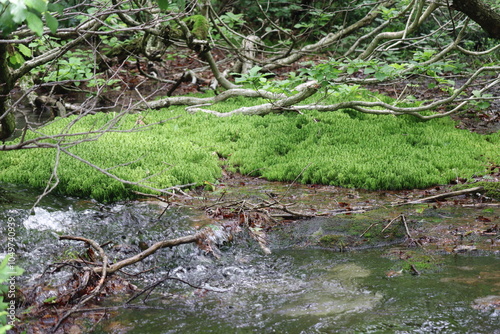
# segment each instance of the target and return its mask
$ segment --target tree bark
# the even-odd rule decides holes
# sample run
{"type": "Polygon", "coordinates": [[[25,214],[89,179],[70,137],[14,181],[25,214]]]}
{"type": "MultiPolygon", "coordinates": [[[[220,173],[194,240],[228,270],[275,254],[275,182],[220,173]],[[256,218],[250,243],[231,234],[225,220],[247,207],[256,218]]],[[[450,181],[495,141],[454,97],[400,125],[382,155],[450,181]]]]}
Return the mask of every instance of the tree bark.
{"type": "Polygon", "coordinates": [[[8,50],[9,44],[4,43],[0,43],[0,140],[4,140],[11,136],[15,129],[15,119],[12,113],[8,111],[8,107],[9,93],[13,87],[13,83],[10,70],[8,64],[8,57],[9,55],[8,50]]]}
{"type": "Polygon", "coordinates": [[[487,4],[482,1],[478,0],[454,0],[451,8],[452,8],[463,13],[481,26],[491,37],[496,39],[500,39],[500,14],[496,12],[487,4]]]}

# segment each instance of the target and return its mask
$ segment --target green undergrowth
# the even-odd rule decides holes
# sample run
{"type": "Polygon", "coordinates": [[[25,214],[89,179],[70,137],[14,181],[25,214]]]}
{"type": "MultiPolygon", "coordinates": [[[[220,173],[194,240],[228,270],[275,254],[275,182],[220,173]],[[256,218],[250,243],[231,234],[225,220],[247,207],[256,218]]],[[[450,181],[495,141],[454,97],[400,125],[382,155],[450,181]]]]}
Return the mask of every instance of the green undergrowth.
{"type": "Polygon", "coordinates": [[[444,260],[441,256],[428,254],[428,253],[421,249],[411,250],[391,249],[386,253],[383,256],[390,259],[395,262],[393,267],[396,269],[403,269],[404,272],[414,273],[414,270],[426,272],[433,272],[439,270],[440,265],[442,265],[444,260]]]}
{"type": "MultiPolygon", "coordinates": [[[[160,125],[151,127],[144,131],[125,133],[121,132],[107,133],[97,141],[82,143],[68,150],[122,179],[158,188],[165,188],[170,186],[202,182],[206,180],[214,180],[221,175],[220,167],[209,151],[199,147],[185,138],[179,138],[172,134],[169,126],[164,127],[160,125]]],[[[93,198],[105,202],[132,198],[132,190],[149,191],[148,189],[124,184],[107,176],[91,167],[67,155],[61,153],[58,171],[59,184],[56,189],[63,194],[93,198]]],[[[40,188],[45,187],[53,169],[56,153],[54,149],[35,149],[23,151],[7,152],[0,154],[0,181],[25,184],[40,188]]],[[[112,118],[113,114],[99,114],[87,117],[77,123],[71,130],[76,133],[98,128],[112,118]]],[[[58,119],[60,120],[40,130],[47,134],[59,133],[61,129],[74,118],[58,119]]],[[[131,130],[140,115],[128,115],[118,127],[131,130]]],[[[160,119],[166,115],[157,115],[160,119]]]]}
{"type": "MultiPolygon", "coordinates": [[[[87,142],[74,147],[69,150],[122,178],[160,188],[191,183],[215,182],[221,175],[222,164],[230,170],[272,180],[334,185],[353,188],[378,189],[403,189],[422,188],[437,184],[445,184],[458,177],[465,178],[484,173],[487,165],[500,162],[500,134],[480,135],[457,129],[453,121],[447,118],[424,122],[410,116],[382,116],[363,114],[348,110],[322,113],[316,112],[273,114],[262,116],[237,116],[220,118],[204,113],[187,114],[181,106],[168,109],[129,115],[119,124],[122,129],[133,128],[139,117],[147,124],[174,117],[179,117],[143,131],[131,133],[107,133],[96,142],[87,142]]],[[[58,191],[63,194],[91,197],[102,202],[130,198],[133,190],[146,191],[138,187],[123,184],[62,153],[58,174],[59,180],[58,191]]],[[[54,164],[55,150],[35,149],[0,153],[0,181],[45,187],[54,164]]],[[[104,124],[113,114],[99,114],[87,117],[75,125],[72,131],[83,131],[104,124]]],[[[247,98],[235,98],[215,106],[220,111],[226,111],[260,102],[247,98]]],[[[61,119],[40,130],[45,133],[57,133],[73,118],[61,119]]]]}
{"type": "Polygon", "coordinates": [[[481,136],[454,129],[454,124],[449,120],[437,120],[429,122],[418,122],[408,117],[360,115],[348,112],[326,113],[317,113],[313,112],[306,115],[285,115],[254,121],[258,135],[250,133],[243,134],[242,143],[229,159],[230,163],[243,173],[249,173],[280,181],[292,180],[300,174],[299,182],[327,184],[369,189],[393,189],[420,188],[435,184],[442,184],[458,177],[469,177],[483,172],[488,159],[498,160],[499,135],[486,138],[481,136]]]}

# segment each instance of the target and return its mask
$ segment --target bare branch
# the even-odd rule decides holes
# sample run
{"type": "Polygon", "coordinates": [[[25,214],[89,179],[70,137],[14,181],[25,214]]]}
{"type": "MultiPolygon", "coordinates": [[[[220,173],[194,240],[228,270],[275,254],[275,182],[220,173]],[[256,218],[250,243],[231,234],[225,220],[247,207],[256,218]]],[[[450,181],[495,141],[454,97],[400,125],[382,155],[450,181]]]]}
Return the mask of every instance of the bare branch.
{"type": "MultiPolygon", "coordinates": [[[[260,97],[273,100],[287,97],[283,94],[271,93],[264,90],[257,90],[238,88],[233,89],[227,90],[213,97],[202,98],[186,96],[178,96],[165,98],[155,101],[149,102],[148,107],[152,109],[158,109],[168,107],[172,105],[185,105],[190,106],[212,104],[220,102],[236,96],[255,97],[260,97]]],[[[138,108],[144,108],[144,105],[139,105],[138,108]]]]}
{"type": "MultiPolygon", "coordinates": [[[[107,274],[112,274],[124,267],[131,265],[140,261],[154,253],[158,250],[164,248],[169,248],[183,244],[192,243],[198,242],[196,241],[200,239],[202,231],[192,235],[166,240],[161,241],[154,244],[142,252],[124,260],[115,263],[109,266],[107,270],[107,274]]],[[[102,267],[94,267],[93,270],[97,273],[102,271],[102,267]]]]}
{"type": "Polygon", "coordinates": [[[64,320],[86,303],[97,296],[101,289],[104,283],[108,273],[108,265],[109,261],[106,254],[99,244],[92,240],[80,237],[64,236],[60,236],[60,241],[65,239],[70,240],[77,240],[86,242],[99,252],[102,260],[102,266],[99,271],[93,271],[96,273],[100,273],[101,275],[100,279],[96,287],[85,298],[81,300],[62,316],[59,319],[57,323],[52,330],[54,333],[64,320]]]}
{"type": "Polygon", "coordinates": [[[46,195],[53,191],[57,186],[59,184],[58,169],[60,161],[60,150],[58,149],[57,148],[56,153],[55,160],[52,172],[50,177],[44,190],[42,194],[38,196],[36,201],[35,202],[32,207],[32,212],[34,209],[46,195]]]}
{"type": "MultiPolygon", "coordinates": [[[[445,113],[438,113],[430,115],[421,115],[420,112],[432,110],[443,105],[447,105],[455,101],[460,94],[466,90],[481,73],[490,71],[495,72],[500,71],[500,66],[491,66],[487,67],[482,67],[472,74],[464,84],[453,92],[449,97],[416,107],[400,107],[380,101],[373,102],[367,101],[347,101],[329,105],[314,104],[304,105],[295,105],[317,92],[318,87],[313,84],[307,89],[290,97],[272,103],[268,103],[250,107],[242,107],[226,113],[221,113],[195,107],[188,108],[189,111],[200,111],[222,117],[230,116],[235,114],[256,115],[262,115],[283,110],[289,107],[293,106],[292,110],[306,110],[333,111],[350,108],[361,112],[381,115],[388,114],[396,115],[409,114],[424,120],[449,116],[459,110],[470,101],[476,99],[473,95],[445,113]],[[383,109],[373,109],[375,106],[383,109]]],[[[500,83],[500,76],[480,91],[483,92],[492,87],[500,83]]]]}
{"type": "Polygon", "coordinates": [[[436,3],[432,1],[424,12],[422,13],[425,0],[413,0],[410,6],[413,4],[412,12],[408,18],[408,22],[404,30],[399,31],[395,32],[386,32],[380,33],[372,40],[370,44],[366,47],[364,52],[357,57],[361,59],[365,59],[369,57],[373,52],[382,39],[399,39],[404,38],[422,24],[433,11],[440,6],[436,3]],[[413,22],[409,21],[413,18],[413,22]]]}
{"type": "Polygon", "coordinates": [[[395,3],[395,1],[390,0],[388,1],[383,1],[378,3],[360,20],[347,27],[336,32],[328,34],[317,42],[307,45],[296,51],[286,58],[277,57],[270,59],[270,64],[263,67],[270,70],[290,64],[300,59],[305,55],[321,51],[344,37],[363,27],[368,25],[373,22],[374,19],[379,16],[381,7],[388,7],[395,3]]]}
{"type": "Polygon", "coordinates": [[[260,115],[267,114],[273,112],[281,112],[311,96],[316,93],[319,88],[318,82],[310,82],[303,90],[296,94],[282,99],[272,103],[268,103],[260,105],[248,107],[242,107],[226,113],[222,113],[194,107],[187,108],[188,111],[194,112],[199,111],[212,114],[221,117],[226,117],[231,116],[235,114],[254,115],[260,115]]]}
{"type": "Polygon", "coordinates": [[[474,187],[472,188],[466,189],[450,192],[428,197],[415,200],[408,202],[395,204],[395,206],[410,204],[414,204],[423,203],[433,202],[445,199],[451,197],[459,196],[467,194],[476,193],[480,192],[485,188],[481,187],[474,187]]]}

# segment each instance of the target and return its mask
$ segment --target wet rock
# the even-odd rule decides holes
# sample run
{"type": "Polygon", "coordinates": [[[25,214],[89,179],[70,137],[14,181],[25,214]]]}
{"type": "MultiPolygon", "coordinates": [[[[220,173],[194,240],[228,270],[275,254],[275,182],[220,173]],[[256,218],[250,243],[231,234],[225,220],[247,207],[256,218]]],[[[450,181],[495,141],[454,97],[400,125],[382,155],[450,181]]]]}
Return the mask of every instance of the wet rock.
{"type": "Polygon", "coordinates": [[[477,250],[476,246],[470,245],[457,245],[457,246],[453,248],[453,253],[465,253],[473,251],[477,251],[477,250]]]}
{"type": "Polygon", "coordinates": [[[484,297],[475,299],[473,305],[471,306],[475,309],[486,311],[493,310],[500,311],[500,296],[496,295],[492,295],[484,297]]]}

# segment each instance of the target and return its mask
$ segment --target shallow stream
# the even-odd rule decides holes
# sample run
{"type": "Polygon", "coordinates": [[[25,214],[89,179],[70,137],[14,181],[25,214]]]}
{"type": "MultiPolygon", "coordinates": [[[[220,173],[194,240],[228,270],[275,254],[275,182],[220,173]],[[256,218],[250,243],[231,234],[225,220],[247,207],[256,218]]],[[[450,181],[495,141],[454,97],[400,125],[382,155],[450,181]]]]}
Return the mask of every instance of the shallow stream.
{"type": "MultiPolygon", "coordinates": [[[[120,308],[93,328],[93,333],[386,333],[500,333],[500,254],[496,252],[479,252],[460,254],[433,254],[441,260],[434,268],[415,276],[407,271],[400,272],[399,264],[386,255],[399,249],[397,245],[345,252],[296,245],[296,238],[287,238],[285,233],[270,234],[270,246],[273,254],[265,255],[255,241],[243,233],[231,242],[220,246],[220,259],[206,254],[192,244],[162,250],[136,267],[126,269],[130,274],[155,267],[140,279],[130,281],[142,288],[168,275],[184,280],[199,288],[194,288],[175,280],[167,280],[153,292],[145,303],[139,301],[134,308],[120,308]],[[389,270],[397,271],[392,277],[386,276],[389,270]]],[[[34,191],[2,184],[0,195],[0,221],[15,220],[17,225],[16,238],[17,265],[26,269],[21,285],[31,285],[49,263],[62,260],[82,250],[83,246],[77,242],[58,241],[58,234],[69,234],[93,239],[102,244],[111,241],[107,249],[115,258],[129,256],[140,251],[139,245],[193,233],[199,224],[199,213],[183,208],[169,209],[162,215],[164,208],[156,203],[142,201],[104,205],[89,201],[50,195],[30,214],[34,191]]],[[[305,220],[294,224],[315,225],[317,221],[305,220]]],[[[78,325],[86,327],[83,319],[78,325]]]]}

